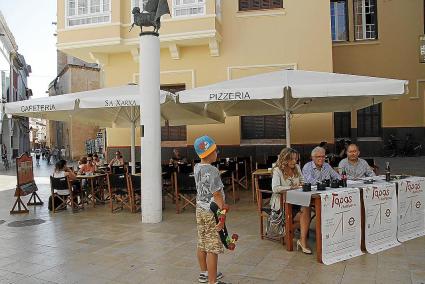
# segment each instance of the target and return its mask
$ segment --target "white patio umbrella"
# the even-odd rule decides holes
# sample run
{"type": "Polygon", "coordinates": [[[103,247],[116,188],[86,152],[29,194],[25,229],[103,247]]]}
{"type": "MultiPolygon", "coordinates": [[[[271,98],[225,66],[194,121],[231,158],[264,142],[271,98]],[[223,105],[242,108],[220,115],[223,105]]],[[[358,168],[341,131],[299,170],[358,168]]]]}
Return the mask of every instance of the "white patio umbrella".
{"type": "Polygon", "coordinates": [[[295,70],[281,70],[274,72],[266,73],[233,80],[229,80],[206,86],[179,92],[179,102],[196,105],[201,103],[205,104],[204,108],[216,113],[223,112],[223,116],[266,115],[273,115],[286,114],[286,138],[287,146],[290,147],[290,113],[318,113],[340,111],[350,111],[359,109],[382,102],[394,95],[402,95],[406,92],[407,81],[381,78],[322,72],[295,70]]]}
{"type": "MultiPolygon", "coordinates": [[[[5,104],[5,109],[6,113],[15,115],[61,121],[67,121],[70,119],[83,123],[91,124],[103,127],[131,127],[131,156],[132,170],[134,170],[135,160],[135,129],[140,117],[140,101],[141,97],[138,85],[123,85],[125,86],[114,87],[48,97],[39,98],[5,104]]],[[[224,122],[224,117],[219,114],[206,110],[201,106],[177,104],[175,95],[161,90],[161,112],[162,122],[169,121],[170,125],[204,124],[219,123],[224,122]]]]}

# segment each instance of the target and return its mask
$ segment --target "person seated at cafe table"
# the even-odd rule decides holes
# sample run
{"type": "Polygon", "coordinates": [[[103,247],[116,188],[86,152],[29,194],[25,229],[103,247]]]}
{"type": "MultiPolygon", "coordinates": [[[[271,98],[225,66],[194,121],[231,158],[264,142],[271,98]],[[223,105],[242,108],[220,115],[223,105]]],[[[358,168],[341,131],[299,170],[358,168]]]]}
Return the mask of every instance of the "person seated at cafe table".
{"type": "Polygon", "coordinates": [[[86,163],[81,166],[78,172],[79,174],[83,174],[94,173],[96,170],[96,166],[93,162],[93,158],[92,157],[88,157],[84,159],[83,158],[83,162],[85,159],[86,163]]]}
{"type": "Polygon", "coordinates": [[[313,186],[320,182],[327,180],[336,179],[340,180],[341,178],[339,174],[327,163],[325,161],[325,149],[319,146],[312,149],[311,156],[312,160],[304,165],[302,172],[304,179],[306,183],[311,183],[313,186]]]}
{"type": "MultiPolygon", "coordinates": [[[[280,193],[286,191],[300,188],[304,184],[304,179],[300,168],[297,162],[299,158],[299,154],[296,150],[289,148],[284,148],[278,156],[276,164],[272,170],[273,174],[272,179],[272,189],[273,193],[270,201],[271,209],[278,212],[282,211],[280,200],[280,193]]],[[[292,209],[295,223],[298,228],[299,225],[301,231],[300,238],[297,242],[297,251],[300,246],[303,253],[308,254],[312,253],[307,244],[311,215],[309,207],[304,207],[293,205],[292,209]]],[[[283,219],[285,215],[283,211],[283,219]]]]}
{"type": "Polygon", "coordinates": [[[348,179],[356,180],[365,177],[369,177],[376,176],[372,169],[364,159],[359,158],[360,152],[359,147],[355,144],[350,144],[347,149],[347,158],[341,160],[338,167],[341,174],[344,169],[348,179]]]}
{"type": "MultiPolygon", "coordinates": [[[[74,194],[78,194],[80,189],[78,181],[76,180],[76,176],[72,169],[68,168],[67,166],[67,162],[64,160],[60,160],[55,164],[55,168],[52,177],[56,178],[60,178],[67,177],[72,186],[74,194]]],[[[56,193],[61,196],[62,199],[66,199],[65,198],[69,193],[70,192],[66,189],[62,190],[56,190],[56,193]]],[[[55,199],[55,207],[59,207],[61,202],[61,199],[56,198],[58,199],[55,199]]],[[[49,210],[51,210],[51,202],[49,198],[49,210]]]]}
{"type": "Polygon", "coordinates": [[[123,166],[124,164],[124,160],[122,156],[120,151],[116,151],[115,153],[115,157],[110,161],[109,166],[110,168],[114,166],[123,166]]]}
{"type": "Polygon", "coordinates": [[[97,167],[103,166],[103,161],[99,158],[98,154],[94,154],[93,157],[93,162],[96,166],[97,167]]]}
{"type": "Polygon", "coordinates": [[[185,157],[181,155],[179,149],[175,148],[174,147],[172,156],[170,160],[170,164],[177,164],[186,163],[187,161],[185,157]]]}

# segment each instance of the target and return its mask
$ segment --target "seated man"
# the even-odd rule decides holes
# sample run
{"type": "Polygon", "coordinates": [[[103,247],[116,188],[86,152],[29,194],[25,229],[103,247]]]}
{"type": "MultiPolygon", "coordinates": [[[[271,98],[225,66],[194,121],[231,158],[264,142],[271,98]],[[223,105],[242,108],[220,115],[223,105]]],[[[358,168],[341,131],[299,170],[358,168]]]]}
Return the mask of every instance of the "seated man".
{"type": "Polygon", "coordinates": [[[348,179],[359,179],[359,178],[375,176],[374,172],[365,160],[358,157],[360,153],[358,146],[355,144],[350,144],[347,149],[347,158],[341,160],[338,167],[341,174],[344,169],[348,179]]]}
{"type": "Polygon", "coordinates": [[[340,180],[340,175],[327,163],[325,163],[325,149],[318,146],[312,150],[311,155],[312,161],[304,165],[302,172],[304,179],[305,183],[310,183],[314,185],[325,180],[336,179],[340,180]]]}

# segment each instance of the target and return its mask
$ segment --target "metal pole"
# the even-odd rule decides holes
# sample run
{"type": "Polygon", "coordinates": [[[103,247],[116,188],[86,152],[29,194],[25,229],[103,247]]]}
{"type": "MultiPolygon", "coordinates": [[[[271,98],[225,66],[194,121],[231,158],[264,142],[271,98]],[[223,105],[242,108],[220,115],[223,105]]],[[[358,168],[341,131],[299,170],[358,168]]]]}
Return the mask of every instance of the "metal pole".
{"type": "Polygon", "coordinates": [[[142,223],[158,223],[162,221],[162,186],[161,163],[161,137],[160,114],[160,49],[159,34],[155,32],[142,32],[140,36],[139,81],[141,97],[141,112],[140,116],[141,120],[141,181],[142,223]]]}
{"type": "Polygon", "coordinates": [[[291,147],[290,127],[290,122],[291,124],[290,118],[289,99],[290,87],[285,87],[284,91],[285,109],[285,119],[286,137],[286,145],[288,148],[291,147]]]}
{"type": "Polygon", "coordinates": [[[131,124],[131,172],[134,176],[135,172],[135,162],[136,157],[135,152],[135,134],[136,122],[133,120],[131,124]]]}

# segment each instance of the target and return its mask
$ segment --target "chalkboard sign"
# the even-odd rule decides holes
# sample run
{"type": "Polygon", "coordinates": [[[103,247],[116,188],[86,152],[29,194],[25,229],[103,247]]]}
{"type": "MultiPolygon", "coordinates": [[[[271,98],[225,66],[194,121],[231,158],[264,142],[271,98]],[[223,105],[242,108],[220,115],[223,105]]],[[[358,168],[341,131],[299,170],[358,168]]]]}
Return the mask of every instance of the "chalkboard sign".
{"type": "Polygon", "coordinates": [[[16,159],[16,165],[17,185],[15,193],[16,200],[9,214],[25,213],[29,212],[22,200],[21,197],[31,194],[30,198],[27,205],[44,205],[37,193],[38,189],[34,179],[33,166],[33,162],[32,157],[24,154],[17,158],[16,159]]]}

